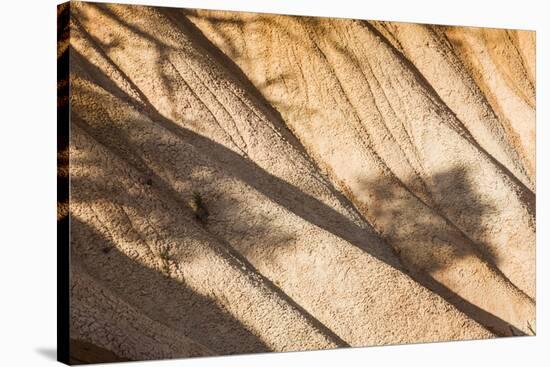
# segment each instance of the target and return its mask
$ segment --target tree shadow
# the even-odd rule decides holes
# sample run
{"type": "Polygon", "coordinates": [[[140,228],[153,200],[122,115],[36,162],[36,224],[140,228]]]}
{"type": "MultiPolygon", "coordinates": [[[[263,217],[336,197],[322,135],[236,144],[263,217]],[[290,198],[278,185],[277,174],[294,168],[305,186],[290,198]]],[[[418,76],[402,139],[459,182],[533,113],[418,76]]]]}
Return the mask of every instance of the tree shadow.
{"type": "MultiPolygon", "coordinates": [[[[225,34],[224,27],[235,27],[254,26],[256,32],[271,30],[275,30],[278,37],[287,37],[291,40],[298,39],[298,35],[294,33],[290,27],[281,26],[275,15],[254,14],[254,18],[243,21],[215,15],[216,11],[211,11],[207,14],[200,13],[195,9],[173,9],[165,8],[160,10],[165,16],[173,21],[176,26],[182,27],[191,34],[196,41],[197,46],[202,48],[230,73],[227,74],[235,80],[252,96],[257,100],[258,104],[267,115],[274,117],[275,126],[298,150],[307,155],[301,143],[289,129],[277,108],[273,107],[274,102],[282,109],[293,105],[284,99],[269,102],[262,94],[267,88],[283,85],[287,91],[291,90],[285,81],[301,77],[300,73],[282,73],[274,77],[253,84],[249,78],[242,70],[234,59],[246,62],[254,62],[248,57],[238,52],[238,48],[234,43],[233,39],[225,34]],[[204,19],[212,23],[212,29],[216,35],[222,38],[227,46],[228,50],[222,51],[193,23],[192,17],[204,19]]],[[[301,105],[301,111],[312,115],[318,111],[301,105]]],[[[301,19],[308,17],[297,17],[301,19]]],[[[223,13],[233,13],[225,11],[223,13]]]]}
{"type": "MultiPolygon", "coordinates": [[[[400,218],[409,205],[398,186],[389,184],[387,180],[380,180],[358,179],[361,183],[360,190],[369,194],[373,202],[378,204],[369,207],[369,216],[385,222],[384,233],[392,233],[398,231],[402,224],[402,220],[391,220],[395,218],[400,218]]],[[[494,268],[498,268],[498,259],[494,253],[489,252],[485,246],[459,246],[445,238],[431,237],[427,234],[432,233],[433,221],[428,217],[424,217],[419,213],[414,222],[410,224],[415,226],[414,235],[407,237],[408,245],[415,246],[420,252],[427,252],[432,245],[447,247],[452,259],[458,259],[470,256],[480,257],[483,261],[492,264],[494,268]],[[431,244],[427,247],[423,246],[427,241],[431,244]]],[[[472,228],[482,225],[485,216],[489,215],[496,209],[489,203],[484,203],[479,200],[476,191],[469,180],[467,170],[463,167],[455,167],[434,175],[431,180],[436,184],[451,186],[463,194],[456,200],[464,200],[464,196],[468,197],[472,203],[468,208],[468,225],[472,228]]],[[[421,268],[429,272],[437,271],[446,267],[446,263],[433,256],[425,259],[428,260],[421,263],[421,268]]],[[[465,235],[461,233],[464,237],[462,243],[471,242],[465,235]]],[[[446,222],[453,228],[452,223],[446,222]]],[[[426,205],[420,201],[420,205],[426,205]]],[[[438,212],[438,216],[443,217],[438,212]]]]}
{"type": "Polygon", "coordinates": [[[193,291],[184,284],[169,277],[156,269],[150,268],[132,259],[118,249],[110,239],[88,224],[71,215],[71,258],[83,266],[87,272],[94,275],[94,279],[153,320],[160,323],[173,330],[183,331],[186,336],[220,355],[227,354],[269,352],[269,347],[225,310],[216,305],[214,301],[193,291]]]}
{"type": "MultiPolygon", "coordinates": [[[[347,240],[356,243],[363,243],[379,257],[385,258],[385,262],[392,262],[391,255],[388,256],[386,248],[368,243],[369,242],[380,244],[371,228],[365,223],[366,229],[357,225],[313,196],[304,193],[299,189],[283,180],[270,174],[252,161],[217,143],[165,117],[156,109],[143,93],[139,92],[142,100],[138,102],[111,82],[104,83],[108,78],[104,73],[77,54],[75,61],[84,63],[98,73],[99,77],[95,77],[95,83],[109,93],[130,103],[144,106],[143,111],[156,123],[193,148],[202,156],[210,157],[224,167],[224,173],[245,182],[263,194],[302,218],[347,240]],[[333,224],[330,218],[337,218],[333,224]]],[[[89,124],[82,124],[78,114],[86,111],[72,111],[75,117],[74,121],[97,138],[107,146],[120,153],[122,144],[118,144],[117,140],[127,143],[130,150],[135,152],[131,144],[116,127],[111,125],[94,128],[89,124]]],[[[341,201],[345,201],[348,208],[353,207],[342,194],[338,192],[329,183],[324,183],[341,201]]],[[[134,158],[133,165],[143,169],[147,166],[143,161],[136,163],[134,158]]],[[[297,149],[301,152],[305,151],[297,139],[293,136],[297,149]]],[[[88,80],[93,81],[93,77],[87,76],[88,80]]],[[[132,85],[135,89],[139,90],[138,86],[132,85]]],[[[79,93],[88,93],[86,90],[79,93]]],[[[131,84],[131,79],[126,77],[131,84]]],[[[131,154],[135,157],[140,155],[131,154]]]]}
{"type": "MultiPolygon", "coordinates": [[[[243,26],[248,22],[238,19],[231,19],[213,15],[208,18],[212,25],[212,29],[217,37],[221,38],[227,47],[228,53],[231,58],[242,56],[239,50],[241,48],[234,46],[234,41],[231,37],[227,36],[223,28],[227,26],[235,26],[239,27],[243,26]]],[[[188,15],[195,16],[199,16],[197,9],[163,8],[165,9],[160,9],[160,11],[180,24],[184,24],[186,27],[190,27],[190,22],[187,17],[188,15]]]]}
{"type": "MultiPolygon", "coordinates": [[[[303,155],[308,155],[300,142],[288,128],[280,114],[265,98],[261,93],[261,88],[256,87],[234,61],[213,44],[187,16],[194,9],[188,9],[161,7],[153,7],[156,11],[186,36],[196,49],[205,51],[203,55],[215,61],[215,64],[220,66],[220,70],[226,78],[237,82],[257,103],[257,107],[274,121],[273,127],[287,140],[293,144],[303,155]]],[[[144,30],[125,21],[109,8],[108,4],[90,3],[91,6],[137,36],[151,42],[162,59],[168,59],[169,53],[173,51],[177,52],[178,48],[165,43],[157,38],[154,33],[144,30]]],[[[158,72],[165,87],[170,91],[172,79],[166,74],[167,61],[157,66],[158,72]]],[[[125,73],[113,63],[115,67],[132,85],[143,101],[150,105],[147,98],[125,73]]],[[[290,79],[293,75],[283,75],[276,79],[264,81],[264,86],[268,87],[283,81],[285,77],[290,79]]],[[[92,38],[105,58],[110,59],[106,53],[107,49],[101,49],[102,42],[87,33],[88,37],[92,38]]],[[[257,19],[255,24],[267,27],[271,27],[271,21],[264,19],[257,19]]],[[[238,25],[243,22],[215,18],[219,24],[226,23],[238,25]]],[[[193,54],[185,53],[189,58],[197,58],[193,54]]],[[[86,18],[84,15],[80,22],[85,23],[86,18]]],[[[181,101],[173,100],[176,104],[181,101]]],[[[291,36],[291,30],[287,30],[291,36]]],[[[82,17],[79,12],[78,18],[82,17]]]]}
{"type": "Polygon", "coordinates": [[[367,21],[361,21],[360,24],[384,42],[393,54],[397,58],[410,70],[417,83],[427,90],[432,97],[434,98],[438,105],[443,107],[458,123],[454,125],[448,125],[453,129],[480,152],[500,170],[502,174],[506,176],[515,186],[519,197],[525,204],[531,215],[535,216],[535,193],[530,189],[509,169],[478,143],[466,126],[446,104],[436,90],[412,62],[399,50],[375,27],[367,21]]]}

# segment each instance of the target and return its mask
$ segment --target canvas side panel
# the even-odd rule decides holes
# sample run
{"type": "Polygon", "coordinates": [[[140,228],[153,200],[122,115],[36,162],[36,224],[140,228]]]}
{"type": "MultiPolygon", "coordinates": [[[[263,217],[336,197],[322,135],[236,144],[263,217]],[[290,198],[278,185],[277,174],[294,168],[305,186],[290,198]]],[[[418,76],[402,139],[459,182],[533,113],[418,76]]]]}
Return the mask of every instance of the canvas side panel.
{"type": "Polygon", "coordinates": [[[59,362],[69,364],[69,227],[69,131],[70,127],[69,88],[69,45],[70,33],[69,29],[70,9],[70,3],[66,2],[57,6],[57,358],[59,362]]]}

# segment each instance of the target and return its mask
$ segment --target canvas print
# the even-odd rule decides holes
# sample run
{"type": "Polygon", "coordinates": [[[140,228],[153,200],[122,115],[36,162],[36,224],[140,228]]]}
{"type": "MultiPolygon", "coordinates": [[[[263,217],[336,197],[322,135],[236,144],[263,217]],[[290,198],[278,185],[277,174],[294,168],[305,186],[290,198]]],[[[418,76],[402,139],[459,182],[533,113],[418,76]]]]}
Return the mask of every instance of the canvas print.
{"type": "Polygon", "coordinates": [[[535,335],[535,32],[531,31],[144,6],[71,1],[58,7],[58,152],[59,360],[73,364],[313,350],[535,335]]]}

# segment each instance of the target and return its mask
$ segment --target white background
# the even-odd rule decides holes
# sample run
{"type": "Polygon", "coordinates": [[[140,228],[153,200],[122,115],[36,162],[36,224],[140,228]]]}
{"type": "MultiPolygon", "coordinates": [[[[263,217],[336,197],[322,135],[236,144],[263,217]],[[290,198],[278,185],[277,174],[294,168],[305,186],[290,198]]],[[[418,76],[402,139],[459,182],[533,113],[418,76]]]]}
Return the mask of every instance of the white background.
{"type": "MultiPolygon", "coordinates": [[[[0,18],[0,91],[0,249],[0,366],[37,366],[54,364],[56,345],[56,25],[56,0],[23,1],[12,0],[1,3],[0,18]]],[[[457,366],[487,364],[499,366],[549,366],[550,330],[548,312],[548,252],[545,247],[549,238],[549,180],[548,165],[545,160],[549,153],[549,129],[546,125],[549,79],[550,12],[545,6],[546,1],[513,0],[509,1],[457,0],[453,1],[389,0],[368,1],[338,0],[327,1],[285,0],[251,0],[213,1],[207,0],[131,1],[125,0],[129,3],[312,15],[459,25],[473,25],[537,30],[537,223],[537,336],[496,340],[366,348],[313,352],[286,353],[133,363],[132,366],[302,366],[374,365],[391,366],[399,364],[410,366],[457,366]]]]}

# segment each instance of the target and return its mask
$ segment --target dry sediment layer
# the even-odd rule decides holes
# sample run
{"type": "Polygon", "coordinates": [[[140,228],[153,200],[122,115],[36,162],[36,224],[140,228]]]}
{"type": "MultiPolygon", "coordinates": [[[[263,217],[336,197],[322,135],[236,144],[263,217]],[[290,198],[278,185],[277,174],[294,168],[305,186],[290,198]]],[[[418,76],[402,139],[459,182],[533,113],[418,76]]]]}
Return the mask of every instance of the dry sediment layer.
{"type": "Polygon", "coordinates": [[[501,30],[472,30],[387,23],[220,12],[194,12],[169,8],[71,3],[70,78],[71,125],[70,160],[73,281],[71,331],[80,339],[128,360],[270,351],[283,351],[480,338],[531,332],[534,320],[534,66],[529,63],[534,52],[533,39],[521,32],[510,32],[510,41],[500,42],[501,30]],[[504,106],[502,98],[517,98],[517,107],[504,106]],[[481,47],[492,49],[489,56],[475,51],[481,47]],[[208,218],[197,212],[197,204],[210,214],[208,218]],[[487,80],[490,66],[499,73],[487,80]]]}

